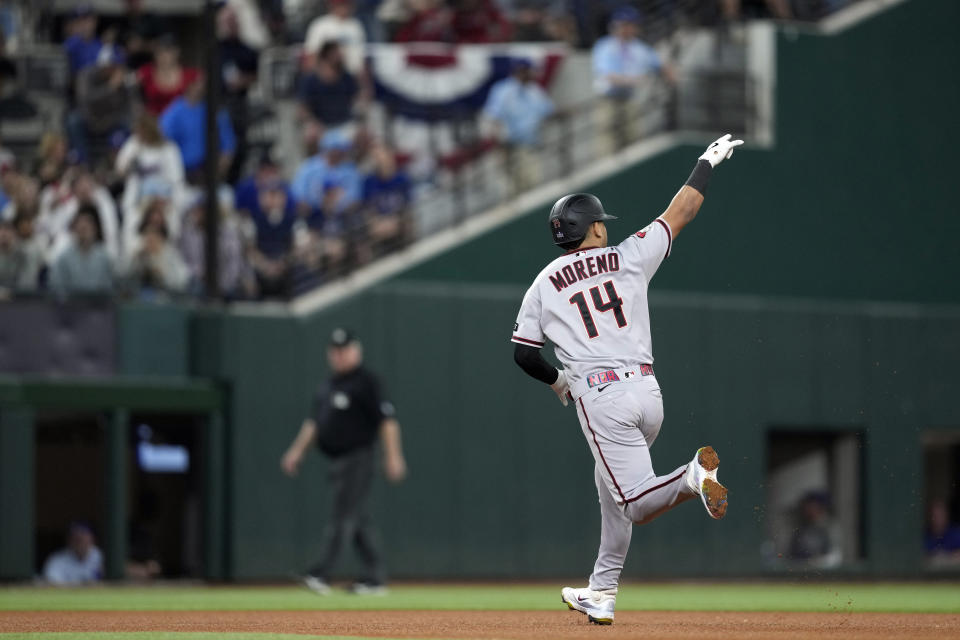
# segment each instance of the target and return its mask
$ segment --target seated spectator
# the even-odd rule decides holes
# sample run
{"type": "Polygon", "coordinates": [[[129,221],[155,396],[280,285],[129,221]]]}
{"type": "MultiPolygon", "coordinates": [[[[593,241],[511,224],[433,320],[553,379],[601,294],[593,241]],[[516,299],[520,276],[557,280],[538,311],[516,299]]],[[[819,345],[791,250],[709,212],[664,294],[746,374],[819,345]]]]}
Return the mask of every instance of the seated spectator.
{"type": "Polygon", "coordinates": [[[158,217],[163,220],[168,234],[173,242],[179,237],[181,226],[181,218],[180,213],[171,196],[170,192],[164,184],[150,180],[145,183],[144,194],[139,206],[135,207],[124,217],[122,233],[124,259],[129,260],[140,250],[142,237],[141,230],[145,220],[152,217],[158,217]]]}
{"type": "Polygon", "coordinates": [[[217,26],[223,102],[232,123],[237,140],[237,148],[226,178],[227,182],[234,183],[239,176],[247,157],[247,130],[250,124],[250,112],[248,102],[248,92],[257,81],[259,57],[258,52],[243,42],[240,37],[237,16],[234,7],[227,5],[220,9],[217,15],[217,26]]]}
{"type": "Polygon", "coordinates": [[[15,228],[14,221],[0,220],[0,299],[5,299],[16,293],[33,291],[37,288],[39,271],[41,264],[41,259],[39,253],[31,253],[28,245],[22,246],[15,228]]]}
{"type": "Polygon", "coordinates": [[[114,291],[114,276],[112,260],[103,245],[98,213],[93,206],[85,204],[80,207],[71,223],[72,241],[60,254],[52,264],[49,274],[49,287],[54,294],[60,297],[76,295],[108,295],[114,291]]]}
{"type": "MultiPolygon", "coordinates": [[[[274,183],[282,180],[281,169],[269,153],[263,153],[258,162],[254,174],[237,182],[234,188],[234,203],[236,210],[249,212],[258,206],[259,192],[265,185],[274,183]]],[[[287,186],[288,198],[292,203],[293,198],[287,186]]]]}
{"type": "Polygon", "coordinates": [[[789,558],[802,561],[808,565],[824,568],[835,567],[842,563],[843,558],[837,529],[830,512],[830,496],[824,491],[812,491],[803,496],[798,506],[798,525],[793,534],[789,549],[789,558]]]}
{"type": "Polygon", "coordinates": [[[269,183],[264,184],[259,188],[257,206],[249,212],[254,228],[255,240],[250,250],[250,262],[254,269],[261,295],[268,297],[289,297],[291,284],[290,278],[294,244],[294,228],[298,219],[294,204],[288,197],[286,185],[279,181],[269,183]]]}
{"type": "Polygon", "coordinates": [[[411,182],[405,173],[398,169],[395,155],[389,147],[380,146],[373,149],[374,171],[367,175],[363,184],[363,206],[366,229],[365,241],[358,251],[359,262],[366,262],[373,258],[403,246],[408,242],[411,234],[410,206],[411,202],[411,182]]]}
{"type": "Polygon", "coordinates": [[[66,26],[67,37],[63,45],[69,65],[72,78],[86,67],[96,64],[100,55],[102,44],[96,34],[98,19],[89,3],[84,2],[77,5],[74,9],[71,17],[66,26]]]}
{"type": "Polygon", "coordinates": [[[924,551],[930,559],[940,564],[955,564],[960,563],[960,525],[951,522],[949,511],[946,501],[940,499],[931,501],[928,511],[927,525],[924,538],[924,551]]]}
{"type": "Polygon", "coordinates": [[[11,169],[4,169],[0,164],[0,188],[3,196],[0,200],[7,198],[6,202],[0,210],[0,219],[11,221],[21,214],[35,217],[39,210],[39,182],[31,176],[17,172],[11,169]]]}
{"type": "Polygon", "coordinates": [[[334,0],[328,2],[329,12],[314,19],[308,28],[304,44],[304,52],[315,60],[325,44],[332,42],[337,43],[342,47],[346,70],[355,76],[360,76],[364,71],[365,66],[364,61],[366,38],[362,23],[354,15],[354,3],[350,0],[334,0]]]}
{"type": "Polygon", "coordinates": [[[321,125],[324,130],[340,127],[349,124],[358,105],[359,85],[356,78],[345,69],[340,45],[335,42],[327,42],[321,48],[318,54],[315,68],[304,75],[300,81],[298,91],[299,113],[301,118],[313,126],[321,125]]]}
{"type": "Polygon", "coordinates": [[[347,200],[343,186],[335,181],[328,180],[323,186],[321,202],[306,219],[309,235],[304,250],[306,263],[315,271],[319,270],[325,273],[336,273],[345,269],[362,231],[362,220],[356,214],[357,208],[347,200]]]}
{"type": "Polygon", "coordinates": [[[126,279],[133,288],[148,296],[160,293],[176,294],[184,292],[189,284],[190,272],[176,248],[169,241],[169,233],[163,212],[153,209],[148,211],[141,225],[139,246],[126,268],[126,279]]]}
{"type": "Polygon", "coordinates": [[[352,206],[359,203],[361,197],[362,181],[361,174],[350,158],[351,143],[345,136],[332,132],[323,137],[321,153],[304,161],[295,175],[291,186],[291,190],[298,205],[304,212],[321,207],[324,191],[326,183],[335,183],[343,189],[343,199],[345,206],[352,206]]]}
{"type": "Polygon", "coordinates": [[[455,42],[455,34],[453,28],[453,11],[441,0],[411,0],[409,3],[413,12],[406,22],[397,29],[394,38],[395,42],[455,42]]]}
{"type": "Polygon", "coordinates": [[[107,141],[116,132],[129,133],[131,123],[130,119],[133,107],[133,98],[126,82],[126,70],[121,60],[111,59],[105,63],[90,66],[81,71],[77,78],[76,85],[77,108],[68,114],[67,122],[71,145],[81,162],[89,162],[91,158],[89,144],[91,138],[107,141]]]}
{"type": "Polygon", "coordinates": [[[627,99],[633,96],[636,87],[654,74],[661,74],[672,84],[675,79],[671,66],[665,65],[655,50],[638,38],[639,11],[627,5],[615,11],[611,18],[610,35],[599,39],[593,47],[592,56],[595,89],[598,94],[615,99],[627,99]]]}
{"type": "MultiPolygon", "coordinates": [[[[253,293],[246,261],[244,239],[236,216],[230,207],[230,198],[219,198],[218,207],[220,214],[218,229],[219,236],[218,249],[218,272],[219,294],[227,298],[247,298],[253,293]]],[[[206,197],[197,197],[186,212],[182,230],[178,246],[190,274],[190,290],[202,295],[205,289],[206,259],[206,235],[205,231],[206,207],[206,197]]]]}
{"type": "Polygon", "coordinates": [[[180,61],[180,50],[175,38],[168,34],[158,39],[155,44],[153,62],[142,66],[137,74],[143,96],[145,108],[153,115],[160,116],[174,100],[184,94],[196,81],[201,75],[197,69],[183,66],[180,61]]]}
{"type": "Polygon", "coordinates": [[[38,233],[44,243],[45,258],[50,265],[70,243],[68,229],[79,209],[84,206],[90,206],[98,215],[98,230],[103,247],[112,260],[116,260],[119,255],[120,244],[119,233],[119,219],[114,201],[109,191],[97,182],[89,171],[81,167],[76,167],[67,173],[61,181],[47,186],[41,191],[37,222],[38,233]]]}
{"type": "Polygon", "coordinates": [[[125,219],[136,215],[146,196],[165,192],[176,208],[182,202],[185,185],[185,178],[183,164],[179,149],[176,145],[165,138],[158,125],[156,118],[147,112],[139,114],[135,124],[133,134],[125,141],[116,158],[116,171],[126,179],[120,205],[125,219]],[[148,185],[151,193],[146,193],[148,185]]]}
{"type": "Polygon", "coordinates": [[[52,131],[47,131],[41,137],[32,174],[38,178],[42,187],[58,182],[68,169],[69,149],[68,141],[62,134],[52,131]]]}
{"type": "MultiPolygon", "coordinates": [[[[193,182],[199,182],[202,177],[206,155],[206,116],[205,85],[203,76],[197,76],[184,95],[174,100],[163,114],[160,120],[161,131],[178,146],[187,178],[193,182]]],[[[216,118],[218,128],[220,153],[218,165],[221,176],[225,174],[230,165],[232,156],[236,149],[236,138],[226,110],[220,109],[216,118]]]]}
{"type": "Polygon", "coordinates": [[[54,553],[45,560],[43,571],[44,579],[51,584],[60,585],[78,585],[96,582],[102,579],[104,570],[102,553],[95,543],[93,532],[88,525],[80,523],[72,523],[68,531],[66,548],[54,553]]]}
{"type": "Polygon", "coordinates": [[[18,245],[29,258],[28,262],[36,272],[28,278],[39,287],[39,275],[44,265],[44,253],[40,239],[35,232],[36,211],[26,211],[22,210],[11,220],[16,233],[18,245]]]}
{"type": "Polygon", "coordinates": [[[512,32],[512,26],[493,0],[455,0],[453,4],[454,10],[451,23],[456,43],[466,44],[506,42],[510,40],[512,32]]]}

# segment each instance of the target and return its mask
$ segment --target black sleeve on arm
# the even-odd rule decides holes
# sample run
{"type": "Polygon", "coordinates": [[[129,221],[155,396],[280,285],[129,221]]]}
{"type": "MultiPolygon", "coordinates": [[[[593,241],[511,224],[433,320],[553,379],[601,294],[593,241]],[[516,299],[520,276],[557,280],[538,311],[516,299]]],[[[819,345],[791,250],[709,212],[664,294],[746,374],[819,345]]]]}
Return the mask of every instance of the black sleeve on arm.
{"type": "Polygon", "coordinates": [[[546,361],[541,355],[539,349],[531,346],[515,343],[514,358],[517,365],[525,371],[528,375],[551,386],[557,379],[559,375],[557,369],[546,361]]]}
{"type": "Polygon", "coordinates": [[[700,194],[705,195],[713,169],[712,165],[706,160],[698,160],[697,164],[690,176],[685,184],[697,190],[700,194]]]}

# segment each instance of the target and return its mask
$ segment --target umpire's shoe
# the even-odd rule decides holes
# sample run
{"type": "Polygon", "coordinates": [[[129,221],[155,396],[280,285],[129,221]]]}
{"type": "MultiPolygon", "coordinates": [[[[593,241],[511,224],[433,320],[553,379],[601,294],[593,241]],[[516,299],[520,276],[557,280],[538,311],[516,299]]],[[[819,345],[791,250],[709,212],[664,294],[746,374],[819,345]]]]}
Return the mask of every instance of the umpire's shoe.
{"type": "Polygon", "coordinates": [[[328,595],[332,592],[330,585],[322,578],[307,574],[302,580],[304,585],[313,592],[319,595],[328,595]]]}
{"type": "Polygon", "coordinates": [[[728,504],[727,498],[728,490],[717,481],[717,472],[719,465],[719,457],[711,445],[699,449],[693,460],[688,465],[685,477],[687,484],[693,492],[700,496],[703,504],[710,516],[715,519],[723,518],[726,512],[728,504]]]}
{"type": "Polygon", "coordinates": [[[597,591],[586,588],[577,589],[564,586],[561,591],[562,600],[570,609],[586,614],[590,622],[601,625],[608,625],[613,624],[617,589],[597,591]]]}

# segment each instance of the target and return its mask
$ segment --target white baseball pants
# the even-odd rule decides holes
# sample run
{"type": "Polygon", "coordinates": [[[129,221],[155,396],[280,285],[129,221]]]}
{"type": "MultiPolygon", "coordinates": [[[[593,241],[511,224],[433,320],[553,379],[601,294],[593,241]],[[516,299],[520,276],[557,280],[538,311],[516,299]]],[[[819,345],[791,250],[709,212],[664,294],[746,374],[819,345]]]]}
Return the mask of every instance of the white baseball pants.
{"type": "Polygon", "coordinates": [[[695,496],[684,480],[686,464],[663,476],[654,473],[649,449],[658,435],[663,419],[663,406],[659,385],[654,376],[650,375],[593,388],[577,399],[577,409],[583,431],[595,459],[595,478],[601,509],[601,539],[598,557],[588,586],[595,590],[616,588],[630,544],[633,524],[645,524],[671,508],[695,496]]]}

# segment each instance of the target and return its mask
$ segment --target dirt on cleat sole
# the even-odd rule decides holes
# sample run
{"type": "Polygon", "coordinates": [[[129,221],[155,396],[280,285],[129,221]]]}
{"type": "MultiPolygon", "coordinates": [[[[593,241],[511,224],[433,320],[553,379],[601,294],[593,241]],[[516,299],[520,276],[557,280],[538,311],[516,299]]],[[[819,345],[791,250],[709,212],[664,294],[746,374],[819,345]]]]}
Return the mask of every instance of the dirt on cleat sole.
{"type": "Polygon", "coordinates": [[[719,457],[711,445],[699,449],[698,462],[706,471],[713,471],[717,469],[719,465],[719,457]]]}
{"type": "Polygon", "coordinates": [[[726,512],[728,504],[727,496],[728,492],[724,486],[709,478],[703,480],[702,495],[704,496],[708,510],[713,518],[718,519],[723,518],[726,512]]]}

